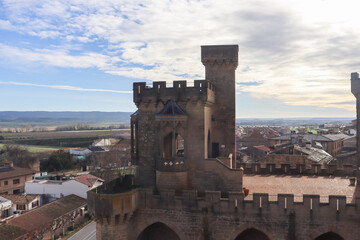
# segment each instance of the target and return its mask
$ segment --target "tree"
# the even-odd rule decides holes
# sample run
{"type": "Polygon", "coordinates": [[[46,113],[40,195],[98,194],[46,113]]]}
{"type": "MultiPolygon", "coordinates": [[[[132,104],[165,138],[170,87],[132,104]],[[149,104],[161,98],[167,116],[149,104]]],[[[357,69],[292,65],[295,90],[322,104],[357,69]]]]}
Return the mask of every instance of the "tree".
{"type": "Polygon", "coordinates": [[[71,157],[69,152],[63,150],[59,150],[54,152],[50,155],[49,159],[41,161],[41,166],[40,164],[41,170],[54,171],[59,171],[69,169],[73,168],[72,167],[72,162],[71,157]]]}
{"type": "Polygon", "coordinates": [[[101,174],[98,176],[106,181],[110,181],[122,174],[122,168],[128,166],[130,159],[130,145],[126,151],[121,151],[121,148],[117,146],[113,146],[107,152],[103,152],[93,153],[89,156],[89,160],[91,165],[98,168],[99,171],[101,168],[101,174]]]}
{"type": "Polygon", "coordinates": [[[36,156],[25,149],[14,145],[5,145],[2,151],[1,157],[0,157],[2,161],[6,160],[13,163],[14,165],[15,166],[25,168],[31,168],[33,165],[37,160],[36,156]]]}

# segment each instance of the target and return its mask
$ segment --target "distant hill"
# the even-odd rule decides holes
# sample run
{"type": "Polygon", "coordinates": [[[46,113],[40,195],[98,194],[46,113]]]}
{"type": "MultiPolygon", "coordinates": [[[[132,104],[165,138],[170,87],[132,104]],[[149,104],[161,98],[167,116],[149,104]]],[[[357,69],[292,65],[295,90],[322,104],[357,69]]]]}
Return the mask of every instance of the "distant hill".
{"type": "Polygon", "coordinates": [[[108,123],[129,123],[131,112],[102,112],[98,111],[90,112],[59,112],[37,111],[0,111],[0,125],[15,125],[19,124],[42,125],[63,124],[76,123],[87,123],[91,124],[108,123]]]}
{"type": "MultiPolygon", "coordinates": [[[[26,125],[39,126],[48,126],[72,124],[76,123],[99,124],[114,124],[125,123],[129,125],[131,112],[102,112],[98,111],[88,112],[77,112],[67,111],[61,112],[39,111],[0,111],[0,127],[5,127],[26,125]]],[[[314,125],[318,124],[331,123],[345,124],[356,118],[353,118],[275,118],[237,118],[235,122],[239,125],[257,125],[280,126],[314,125]]]]}
{"type": "Polygon", "coordinates": [[[339,117],[340,118],[275,118],[277,119],[269,118],[237,118],[235,122],[239,125],[244,125],[253,126],[257,125],[270,126],[290,126],[311,125],[318,125],[327,123],[330,124],[347,124],[351,122],[352,120],[356,119],[356,117],[352,118],[344,117],[343,118],[339,117]]]}

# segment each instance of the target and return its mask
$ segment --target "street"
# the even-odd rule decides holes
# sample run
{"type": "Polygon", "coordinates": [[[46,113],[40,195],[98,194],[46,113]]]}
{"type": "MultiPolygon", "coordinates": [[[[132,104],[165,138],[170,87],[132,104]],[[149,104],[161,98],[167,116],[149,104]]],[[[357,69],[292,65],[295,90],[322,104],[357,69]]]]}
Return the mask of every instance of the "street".
{"type": "Polygon", "coordinates": [[[96,240],[96,223],[97,222],[93,221],[85,227],[80,230],[68,239],[69,240],[96,240]]]}

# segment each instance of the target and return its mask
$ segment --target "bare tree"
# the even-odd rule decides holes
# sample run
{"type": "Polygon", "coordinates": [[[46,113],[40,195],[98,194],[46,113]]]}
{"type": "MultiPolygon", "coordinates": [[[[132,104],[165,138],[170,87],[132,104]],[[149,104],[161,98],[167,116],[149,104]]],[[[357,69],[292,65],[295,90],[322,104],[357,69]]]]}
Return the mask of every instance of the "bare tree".
{"type": "Polygon", "coordinates": [[[36,161],[38,160],[36,156],[25,149],[14,145],[5,145],[0,156],[0,158],[2,162],[6,161],[11,162],[16,166],[26,168],[31,168],[36,161]]]}

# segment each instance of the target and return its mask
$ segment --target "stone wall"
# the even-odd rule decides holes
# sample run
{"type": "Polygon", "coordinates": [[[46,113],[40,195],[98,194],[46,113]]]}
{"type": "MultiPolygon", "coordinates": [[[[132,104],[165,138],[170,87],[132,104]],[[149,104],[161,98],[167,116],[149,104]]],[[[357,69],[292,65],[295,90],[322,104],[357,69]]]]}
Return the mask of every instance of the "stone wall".
{"type": "Polygon", "coordinates": [[[336,165],[329,165],[313,164],[309,165],[301,164],[296,164],[294,167],[289,164],[278,164],[280,165],[269,163],[270,164],[252,163],[243,163],[239,165],[244,169],[244,174],[281,174],[300,175],[298,174],[307,175],[314,175],[327,176],[331,175],[336,176],[356,176],[356,166],[352,165],[345,165],[340,166],[336,165]]]}
{"type": "Polygon", "coordinates": [[[242,185],[243,171],[239,169],[233,169],[228,166],[222,162],[218,159],[206,159],[198,162],[195,171],[194,169],[194,174],[197,188],[196,189],[200,191],[211,190],[216,190],[224,192],[233,191],[242,191],[242,185]]]}
{"type": "Polygon", "coordinates": [[[173,81],[172,87],[167,87],[165,81],[161,82],[153,82],[153,87],[146,86],[146,82],[137,82],[133,84],[133,99],[135,104],[137,105],[142,102],[146,102],[144,103],[163,101],[165,102],[169,100],[176,101],[197,101],[199,100],[204,101],[215,102],[215,86],[210,82],[206,80],[194,80],[194,86],[187,86],[187,81],[173,81]]]}
{"type": "Polygon", "coordinates": [[[153,224],[159,222],[164,224],[176,233],[181,240],[203,239],[205,235],[212,239],[234,240],[243,230],[254,228],[265,233],[271,240],[291,240],[314,239],[320,235],[330,231],[337,233],[345,239],[352,240],[358,239],[360,232],[358,225],[360,218],[359,210],[360,204],[360,199],[356,199],[353,204],[346,204],[346,196],[329,196],[329,202],[320,202],[320,195],[303,195],[303,202],[294,202],[294,196],[287,194],[279,194],[276,201],[268,201],[268,194],[253,194],[253,200],[245,200],[242,192],[230,192],[227,198],[221,198],[221,193],[216,191],[206,191],[204,196],[200,197],[196,191],[183,191],[182,195],[176,195],[174,191],[161,192],[155,196],[152,190],[140,189],[137,192],[138,206],[130,218],[123,222],[117,221],[115,216],[107,217],[98,216],[97,220],[98,228],[98,239],[107,240],[107,239],[136,240],[143,230],[153,224]]]}
{"type": "Polygon", "coordinates": [[[307,156],[306,155],[286,154],[268,154],[270,155],[266,155],[262,160],[261,158],[261,163],[270,164],[275,164],[277,167],[281,165],[282,164],[290,164],[291,167],[295,167],[297,163],[298,164],[304,164],[307,166],[309,166],[315,162],[308,160],[307,156]]]}
{"type": "Polygon", "coordinates": [[[183,172],[172,172],[156,171],[156,185],[159,190],[170,189],[178,190],[185,189],[188,187],[188,181],[187,183],[188,178],[187,171],[183,172]]]}

